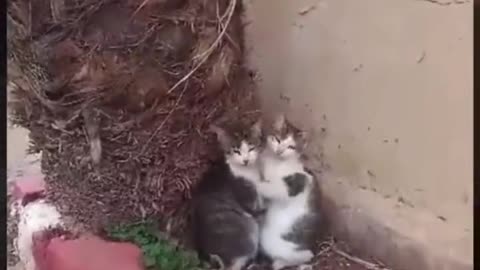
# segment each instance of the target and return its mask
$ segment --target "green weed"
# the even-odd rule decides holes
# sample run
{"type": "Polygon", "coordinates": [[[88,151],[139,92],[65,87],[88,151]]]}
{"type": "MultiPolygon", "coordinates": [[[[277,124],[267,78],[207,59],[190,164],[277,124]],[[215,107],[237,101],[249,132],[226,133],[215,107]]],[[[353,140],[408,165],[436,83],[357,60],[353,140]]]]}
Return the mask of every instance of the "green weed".
{"type": "Polygon", "coordinates": [[[190,270],[202,268],[202,263],[194,253],[185,250],[173,244],[167,239],[150,223],[146,223],[145,222],[132,224],[115,226],[107,229],[107,232],[110,237],[118,241],[131,242],[137,245],[142,249],[145,267],[150,270],[190,270]]]}

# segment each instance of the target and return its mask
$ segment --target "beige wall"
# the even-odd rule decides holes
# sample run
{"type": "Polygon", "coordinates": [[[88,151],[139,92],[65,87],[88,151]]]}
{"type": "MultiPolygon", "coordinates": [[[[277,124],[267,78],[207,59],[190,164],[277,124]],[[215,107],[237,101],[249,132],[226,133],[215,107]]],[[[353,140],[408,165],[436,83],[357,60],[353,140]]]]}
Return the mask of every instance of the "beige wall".
{"type": "Polygon", "coordinates": [[[473,12],[472,3],[441,5],[426,1],[404,0],[298,0],[245,0],[247,8],[247,37],[250,65],[258,70],[260,78],[260,93],[265,109],[272,111],[286,111],[293,120],[315,135],[311,150],[312,157],[318,157],[321,151],[331,169],[325,180],[326,189],[340,202],[362,206],[367,213],[404,235],[418,240],[427,246],[449,246],[437,252],[453,257],[463,262],[471,263],[473,256],[473,136],[473,12]],[[303,15],[299,13],[311,5],[316,7],[303,15]],[[337,197],[340,189],[346,191],[337,197]],[[326,128],[325,134],[320,130],[326,128]]]}

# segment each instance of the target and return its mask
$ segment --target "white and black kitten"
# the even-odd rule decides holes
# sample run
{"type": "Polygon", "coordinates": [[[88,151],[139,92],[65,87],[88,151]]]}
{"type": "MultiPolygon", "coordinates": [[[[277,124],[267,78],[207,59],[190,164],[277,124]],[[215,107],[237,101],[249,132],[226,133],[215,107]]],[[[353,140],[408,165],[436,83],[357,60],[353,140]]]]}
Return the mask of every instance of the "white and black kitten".
{"type": "Polygon", "coordinates": [[[286,121],[283,116],[279,116],[266,134],[266,146],[260,157],[262,181],[254,182],[259,193],[268,200],[268,207],[262,225],[260,235],[260,244],[263,252],[273,260],[273,266],[275,270],[290,266],[303,265],[309,262],[314,256],[313,252],[316,241],[324,229],[319,203],[320,190],[314,176],[306,170],[301,159],[301,153],[305,145],[305,134],[286,121]]]}
{"type": "Polygon", "coordinates": [[[205,259],[214,255],[220,258],[227,269],[240,270],[257,255],[259,244],[259,227],[256,216],[261,210],[262,205],[261,198],[257,193],[252,181],[259,181],[260,177],[258,169],[257,159],[262,148],[260,121],[251,127],[241,123],[231,123],[221,128],[216,126],[212,127],[223,150],[224,158],[213,164],[203,177],[193,196],[193,227],[195,244],[200,256],[205,259]]]}

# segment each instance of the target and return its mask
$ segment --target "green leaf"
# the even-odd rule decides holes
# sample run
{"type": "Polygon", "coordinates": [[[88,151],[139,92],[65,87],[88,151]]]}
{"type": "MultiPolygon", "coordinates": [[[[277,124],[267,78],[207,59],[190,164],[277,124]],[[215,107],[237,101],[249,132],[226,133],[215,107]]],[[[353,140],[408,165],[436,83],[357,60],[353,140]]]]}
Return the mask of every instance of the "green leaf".
{"type": "Polygon", "coordinates": [[[122,241],[127,241],[135,243],[142,249],[145,265],[147,269],[164,270],[196,270],[206,265],[198,259],[195,253],[185,251],[167,240],[162,233],[156,230],[153,223],[143,222],[126,225],[120,225],[108,228],[107,231],[110,237],[122,241]]]}
{"type": "Polygon", "coordinates": [[[156,265],[156,261],[154,257],[146,256],[144,258],[144,263],[146,267],[152,267],[156,265]]]}

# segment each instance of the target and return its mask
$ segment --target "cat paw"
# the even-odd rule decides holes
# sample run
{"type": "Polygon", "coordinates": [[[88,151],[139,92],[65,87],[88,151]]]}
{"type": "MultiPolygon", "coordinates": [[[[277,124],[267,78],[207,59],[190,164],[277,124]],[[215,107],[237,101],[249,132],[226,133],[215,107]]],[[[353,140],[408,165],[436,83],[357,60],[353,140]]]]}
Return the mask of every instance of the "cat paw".
{"type": "Polygon", "coordinates": [[[246,270],[250,270],[261,269],[261,267],[260,269],[261,265],[257,263],[253,263],[249,264],[246,268],[246,270]]]}
{"type": "Polygon", "coordinates": [[[240,270],[244,269],[248,262],[249,257],[241,257],[234,259],[234,260],[232,264],[228,269],[229,270],[240,270]]]}
{"type": "Polygon", "coordinates": [[[297,268],[297,270],[313,270],[313,266],[310,264],[301,264],[303,265],[299,265],[297,268]]]}
{"type": "Polygon", "coordinates": [[[314,256],[313,252],[309,250],[305,250],[301,252],[300,251],[299,255],[302,259],[303,262],[308,262],[312,260],[314,256]]]}
{"type": "Polygon", "coordinates": [[[282,261],[277,260],[273,262],[272,266],[273,270],[280,270],[288,266],[286,265],[288,264],[286,264],[282,261]]]}

